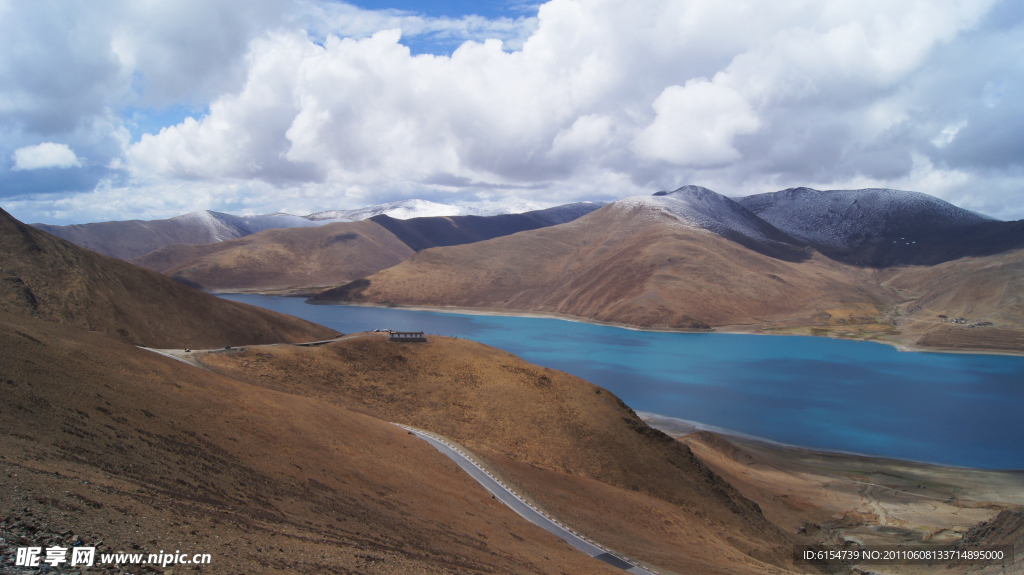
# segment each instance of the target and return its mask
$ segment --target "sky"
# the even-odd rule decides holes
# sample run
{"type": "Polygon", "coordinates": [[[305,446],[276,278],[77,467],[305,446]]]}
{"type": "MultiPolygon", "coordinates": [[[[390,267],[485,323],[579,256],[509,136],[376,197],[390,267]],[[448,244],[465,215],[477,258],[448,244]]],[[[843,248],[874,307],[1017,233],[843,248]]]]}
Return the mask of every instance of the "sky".
{"type": "Polygon", "coordinates": [[[696,184],[733,197],[803,186],[819,189],[893,188],[923,192],[1000,219],[1024,219],[1024,4],[1016,0],[553,0],[544,4],[518,1],[314,0],[103,0],[90,2],[0,0],[0,206],[22,221],[60,224],[169,217],[205,208],[243,215],[284,211],[298,215],[412,198],[489,208],[525,201],[547,206],[583,200],[604,201],[696,184]]]}

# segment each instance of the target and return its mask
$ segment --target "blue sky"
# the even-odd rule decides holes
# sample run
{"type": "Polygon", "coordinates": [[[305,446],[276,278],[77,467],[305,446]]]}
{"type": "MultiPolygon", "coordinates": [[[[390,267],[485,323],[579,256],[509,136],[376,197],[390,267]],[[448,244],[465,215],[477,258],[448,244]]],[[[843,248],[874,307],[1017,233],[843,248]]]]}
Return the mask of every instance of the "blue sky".
{"type": "Polygon", "coordinates": [[[0,21],[0,206],[22,220],[61,223],[167,217],[204,208],[250,214],[344,209],[408,198],[488,207],[525,201],[546,205],[582,200],[608,200],[696,183],[734,197],[804,185],[821,189],[884,187],[921,191],[1002,219],[1024,219],[1024,5],[1010,0],[826,1],[815,3],[750,3],[743,0],[553,0],[549,2],[342,2],[318,0],[158,0],[146,3],[110,0],[87,6],[47,0],[3,5],[0,21]]]}
{"type": "Polygon", "coordinates": [[[535,15],[539,3],[513,2],[498,0],[472,0],[429,2],[410,0],[370,0],[351,2],[356,6],[370,10],[382,10],[393,9],[423,14],[432,17],[444,17],[455,18],[471,15],[477,15],[492,19],[501,17],[514,18],[525,15],[535,15]]]}

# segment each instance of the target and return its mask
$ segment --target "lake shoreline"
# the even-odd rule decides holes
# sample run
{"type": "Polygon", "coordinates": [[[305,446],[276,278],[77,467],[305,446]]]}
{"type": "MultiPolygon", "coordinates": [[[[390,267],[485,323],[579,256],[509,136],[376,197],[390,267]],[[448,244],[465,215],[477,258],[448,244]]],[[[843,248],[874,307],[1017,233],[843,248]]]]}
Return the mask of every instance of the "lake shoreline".
{"type": "Polygon", "coordinates": [[[637,415],[648,425],[676,439],[681,439],[693,433],[706,432],[715,434],[735,443],[743,445],[756,445],[766,449],[786,451],[805,456],[843,457],[861,460],[868,460],[881,464],[925,466],[942,469],[988,473],[1020,475],[1024,481],[1024,469],[985,468],[951,464],[843,450],[797,445],[756,436],[696,421],[682,419],[647,411],[636,411],[637,415]]]}
{"type": "Polygon", "coordinates": [[[983,469],[1024,469],[1024,459],[1009,446],[1010,438],[1020,437],[1021,430],[1012,425],[1014,405],[1024,405],[1024,389],[1013,383],[1024,370],[1021,358],[1000,354],[900,354],[895,346],[859,346],[850,338],[743,338],[749,335],[806,335],[712,330],[648,329],[551,313],[451,307],[326,304],[318,309],[298,299],[251,294],[224,294],[226,298],[301,317],[347,333],[384,328],[456,335],[507,351],[536,364],[571,373],[614,393],[635,409],[722,427],[719,432],[735,437],[735,430],[805,449],[819,448],[844,453],[983,469]],[[1001,436],[972,448],[951,426],[969,431],[986,427],[1001,436]],[[927,414],[952,410],[943,423],[927,414]],[[695,337],[687,333],[722,333],[723,337],[695,337]],[[994,392],[1005,399],[995,402],[988,400],[994,392]],[[557,318],[571,323],[546,322],[557,318]]]}
{"type": "MultiPolygon", "coordinates": [[[[722,334],[797,337],[824,337],[835,340],[876,343],[888,345],[902,352],[1008,356],[1017,357],[1024,357],[1024,350],[1020,351],[997,350],[980,348],[974,349],[938,348],[918,346],[902,342],[884,339],[873,339],[857,337],[844,337],[830,334],[802,333],[770,333],[757,328],[764,324],[752,325],[749,330],[735,325],[706,329],[657,327],[651,326],[646,327],[623,323],[602,321],[557,312],[515,311],[493,308],[469,308],[453,306],[395,305],[353,302],[324,302],[307,305],[325,305],[349,307],[361,307],[469,315],[515,317],[546,319],[552,319],[618,328],[634,331],[661,333],[711,333],[722,334]]],[[[288,294],[269,292],[216,292],[226,294],[233,293],[282,297],[306,297],[306,294],[288,294]]],[[[818,326],[801,326],[794,329],[812,329],[818,326]]]]}

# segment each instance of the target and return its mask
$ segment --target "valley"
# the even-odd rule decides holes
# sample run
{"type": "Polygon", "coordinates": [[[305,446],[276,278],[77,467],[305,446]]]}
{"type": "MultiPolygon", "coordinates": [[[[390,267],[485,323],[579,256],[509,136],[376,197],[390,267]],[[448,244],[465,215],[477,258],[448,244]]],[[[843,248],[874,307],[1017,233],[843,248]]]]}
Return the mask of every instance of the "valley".
{"type": "MultiPolygon", "coordinates": [[[[1020,259],[1007,225],[979,235],[1004,238],[960,257],[915,254],[897,265],[852,264],[843,258],[881,258],[877,243],[826,244],[797,227],[777,226],[740,203],[702,188],[689,188],[549,214],[375,219],[265,229],[201,244],[168,244],[141,257],[164,274],[89,251],[0,214],[0,238],[5,256],[0,295],[0,371],[6,396],[0,414],[3,567],[13,566],[14,545],[93,545],[105,552],[151,552],[172,548],[212,554],[213,567],[192,566],[196,572],[513,573],[621,573],[519,516],[480,487],[458,464],[394,423],[426,430],[459,446],[532,505],[571,529],[662,574],[777,575],[822,571],[793,561],[795,545],[860,543],[1021,545],[1021,473],[980,471],[796,449],[691,429],[636,411],[603,386],[467,339],[430,335],[422,344],[395,344],[383,333],[348,333],[192,289],[300,292],[314,285],[343,284],[311,297],[312,302],[545,315],[651,329],[831,335],[936,349],[1018,352],[1020,259]]],[[[945,572],[994,574],[1003,567],[959,564],[945,572]]],[[[909,567],[888,572],[912,575],[926,572],[909,567]]]]}

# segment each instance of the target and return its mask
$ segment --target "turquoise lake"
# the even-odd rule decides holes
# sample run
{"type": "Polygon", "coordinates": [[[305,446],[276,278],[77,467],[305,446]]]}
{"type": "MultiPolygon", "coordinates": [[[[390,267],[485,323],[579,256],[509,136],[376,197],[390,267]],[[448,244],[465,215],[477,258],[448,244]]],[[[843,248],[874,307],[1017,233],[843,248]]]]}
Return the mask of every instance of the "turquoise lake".
{"type": "Polygon", "coordinates": [[[697,422],[793,445],[960,466],[994,469],[1024,469],[1024,357],[900,352],[888,345],[810,337],[648,332],[553,319],[454,314],[381,308],[308,305],[298,298],[230,294],[220,296],[310,320],[345,333],[384,328],[462,337],[505,350],[533,363],[569,372],[612,391],[634,409],[697,422]]]}

